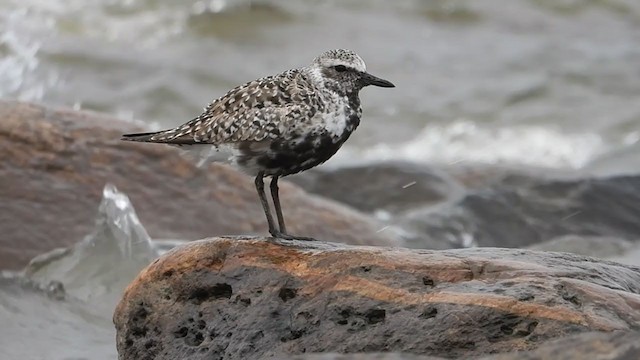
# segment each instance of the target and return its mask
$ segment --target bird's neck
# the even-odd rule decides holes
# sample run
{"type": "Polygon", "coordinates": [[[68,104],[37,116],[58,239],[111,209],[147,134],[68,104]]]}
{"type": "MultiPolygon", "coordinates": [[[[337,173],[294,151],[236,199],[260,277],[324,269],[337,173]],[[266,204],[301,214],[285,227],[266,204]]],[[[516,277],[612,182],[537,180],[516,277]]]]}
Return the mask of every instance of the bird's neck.
{"type": "Polygon", "coordinates": [[[320,90],[324,90],[325,88],[324,77],[320,68],[312,66],[307,67],[303,68],[302,67],[301,72],[305,74],[312,84],[315,87],[320,90]]]}

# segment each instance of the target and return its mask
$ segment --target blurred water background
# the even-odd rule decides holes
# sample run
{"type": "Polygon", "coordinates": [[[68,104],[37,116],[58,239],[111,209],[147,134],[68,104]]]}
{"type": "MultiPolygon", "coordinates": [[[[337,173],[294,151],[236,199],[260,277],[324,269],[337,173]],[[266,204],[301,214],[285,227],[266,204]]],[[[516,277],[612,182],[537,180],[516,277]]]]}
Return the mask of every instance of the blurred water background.
{"type": "Polygon", "coordinates": [[[630,161],[638,165],[637,151],[640,119],[640,46],[640,3],[633,0],[520,0],[515,1],[413,0],[256,1],[78,0],[0,0],[0,96],[106,112],[148,123],[151,129],[173,126],[193,118],[206,104],[232,87],[255,78],[308,64],[314,56],[327,49],[344,47],[356,50],[367,62],[370,71],[393,81],[398,87],[391,92],[368,88],[362,93],[365,121],[333,163],[355,159],[401,158],[432,163],[482,162],[581,170],[605,174],[631,171],[630,161]]]}
{"type": "MultiPolygon", "coordinates": [[[[397,84],[391,92],[365,88],[362,94],[364,117],[362,125],[329,166],[394,159],[430,164],[495,164],[601,176],[637,173],[640,165],[640,5],[637,0],[306,0],[302,1],[90,0],[0,0],[0,97],[109,113],[140,123],[152,130],[178,125],[199,114],[203,106],[232,87],[256,78],[307,64],[323,50],[343,47],[355,50],[366,60],[369,71],[397,84]]],[[[30,265],[24,276],[5,272],[0,284],[0,359],[112,359],[116,358],[110,312],[126,282],[157,253],[121,194],[107,187],[95,232],[68,252],[53,254],[30,265]]]]}

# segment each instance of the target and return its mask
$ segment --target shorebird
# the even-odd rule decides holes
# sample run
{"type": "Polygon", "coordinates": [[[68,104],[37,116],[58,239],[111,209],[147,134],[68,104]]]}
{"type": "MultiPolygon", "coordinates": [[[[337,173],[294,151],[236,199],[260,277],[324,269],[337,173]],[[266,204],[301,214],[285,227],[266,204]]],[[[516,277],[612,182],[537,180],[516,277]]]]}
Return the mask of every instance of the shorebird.
{"type": "Polygon", "coordinates": [[[333,156],[359,125],[362,113],[358,91],[367,86],[394,87],[393,83],[367,73],[365,64],[361,57],[351,50],[338,49],[325,52],[314,59],[310,65],[246,83],[231,90],[209,104],[201,115],[176,128],[152,133],[124,134],[122,140],[167,144],[178,146],[197,155],[201,164],[211,161],[225,162],[234,165],[249,174],[255,176],[255,186],[268,223],[269,233],[276,238],[285,239],[314,240],[307,237],[294,236],[287,233],[279,198],[278,180],[282,177],[304,171],[323,163],[333,156]],[[264,177],[271,177],[270,189],[277,219],[277,227],[273,218],[265,190],[264,177]]]}

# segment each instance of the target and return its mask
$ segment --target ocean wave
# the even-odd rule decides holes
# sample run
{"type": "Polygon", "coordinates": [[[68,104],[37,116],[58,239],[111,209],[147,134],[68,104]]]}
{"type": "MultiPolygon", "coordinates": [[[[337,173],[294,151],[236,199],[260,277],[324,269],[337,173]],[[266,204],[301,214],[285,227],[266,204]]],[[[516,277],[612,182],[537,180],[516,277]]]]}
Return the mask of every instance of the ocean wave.
{"type": "Polygon", "coordinates": [[[11,9],[0,9],[0,17],[0,97],[11,97],[26,101],[38,101],[42,99],[46,91],[52,88],[58,81],[57,73],[40,68],[40,61],[38,55],[42,47],[43,41],[41,37],[32,35],[38,32],[43,32],[51,27],[51,22],[45,18],[35,17],[25,8],[11,9]]]}
{"type": "Polygon", "coordinates": [[[345,162],[354,158],[366,161],[395,160],[404,160],[445,165],[451,165],[466,162],[486,164],[529,166],[549,168],[562,168],[581,169],[594,159],[607,152],[609,147],[599,135],[592,133],[568,133],[548,126],[524,125],[498,127],[486,126],[467,120],[461,120],[446,124],[427,125],[415,138],[401,144],[377,144],[368,148],[359,149],[349,148],[341,154],[337,162],[345,162]]]}

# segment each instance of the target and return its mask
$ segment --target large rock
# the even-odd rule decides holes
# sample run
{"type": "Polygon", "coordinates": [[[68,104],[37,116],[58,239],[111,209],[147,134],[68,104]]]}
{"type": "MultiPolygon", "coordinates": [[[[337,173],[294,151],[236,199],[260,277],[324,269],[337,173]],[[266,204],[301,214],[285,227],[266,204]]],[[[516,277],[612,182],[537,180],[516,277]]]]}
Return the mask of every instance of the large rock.
{"type": "MultiPolygon", "coordinates": [[[[118,140],[123,132],[141,130],[132,124],[92,113],[53,109],[25,103],[0,101],[0,234],[0,268],[18,268],[26,264],[32,257],[56,247],[72,245],[92,230],[94,217],[105,183],[110,182],[129,195],[142,221],[152,237],[195,239],[213,235],[266,233],[266,223],[251,178],[225,166],[215,165],[201,170],[180,155],[178,150],[166,146],[126,143],[118,140]]],[[[281,187],[283,206],[289,230],[296,234],[339,240],[348,243],[387,245],[394,244],[387,233],[377,233],[380,227],[367,217],[334,203],[312,196],[284,182],[281,187]]]]}
{"type": "Polygon", "coordinates": [[[257,239],[218,238],[189,243],[173,250],[150,264],[128,287],[114,314],[119,359],[260,359],[287,354],[323,352],[398,352],[457,358],[535,348],[548,340],[582,332],[624,330],[640,327],[640,268],[563,253],[548,253],[524,250],[486,248],[434,251],[360,247],[324,243],[274,242],[257,239]]]}

